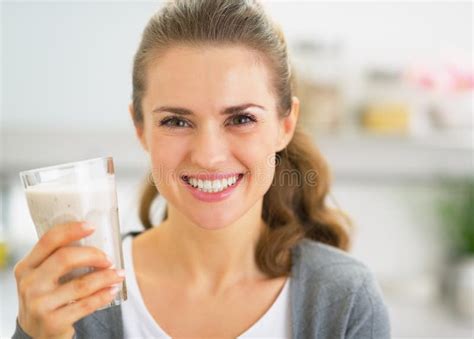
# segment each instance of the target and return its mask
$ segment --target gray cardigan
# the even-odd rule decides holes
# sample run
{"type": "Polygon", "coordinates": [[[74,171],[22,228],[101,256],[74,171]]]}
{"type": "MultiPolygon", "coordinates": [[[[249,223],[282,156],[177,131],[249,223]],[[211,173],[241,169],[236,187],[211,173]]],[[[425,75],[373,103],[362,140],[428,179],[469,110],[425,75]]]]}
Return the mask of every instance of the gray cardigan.
{"type": "MultiPolygon", "coordinates": [[[[387,306],[384,302],[381,290],[372,271],[362,262],[345,252],[334,247],[307,239],[303,239],[293,250],[292,278],[290,282],[290,292],[292,323],[292,337],[296,339],[306,339],[310,338],[327,339],[347,338],[380,339],[390,338],[391,330],[387,306]]],[[[110,308],[96,312],[74,323],[75,332],[74,339],[124,339],[121,306],[115,306],[110,308]]],[[[13,339],[31,339],[20,327],[17,320],[13,339]]]]}

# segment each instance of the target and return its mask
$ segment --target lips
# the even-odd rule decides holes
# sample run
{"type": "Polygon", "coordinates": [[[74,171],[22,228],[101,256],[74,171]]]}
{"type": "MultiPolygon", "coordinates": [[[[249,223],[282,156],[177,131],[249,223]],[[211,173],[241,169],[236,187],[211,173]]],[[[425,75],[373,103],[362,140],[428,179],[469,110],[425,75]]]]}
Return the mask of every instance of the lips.
{"type": "MultiPolygon", "coordinates": [[[[189,183],[190,178],[186,176],[183,176],[182,179],[187,190],[197,199],[204,202],[216,202],[221,201],[230,197],[240,184],[243,179],[244,175],[245,174],[241,173],[234,176],[237,178],[235,182],[226,188],[222,190],[215,192],[202,191],[202,190],[193,186],[189,183]]],[[[209,182],[208,179],[204,181],[209,182]]],[[[202,179],[199,180],[202,181],[202,179]]]]}

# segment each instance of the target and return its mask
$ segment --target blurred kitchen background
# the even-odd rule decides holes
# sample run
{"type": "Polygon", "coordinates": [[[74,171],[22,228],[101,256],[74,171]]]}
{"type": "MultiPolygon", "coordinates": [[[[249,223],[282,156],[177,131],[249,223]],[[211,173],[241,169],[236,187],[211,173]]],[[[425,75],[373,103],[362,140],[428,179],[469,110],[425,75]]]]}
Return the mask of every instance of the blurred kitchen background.
{"type": "MultiPolygon", "coordinates": [[[[393,338],[474,338],[474,332],[473,77],[473,5],[470,1],[416,2],[328,2],[266,1],[265,5],[286,33],[298,82],[297,94],[301,100],[301,121],[330,163],[333,174],[333,194],[339,207],[352,216],[356,226],[351,254],[365,262],[375,273],[389,308],[393,338]]],[[[28,252],[37,240],[18,175],[21,170],[109,155],[114,157],[122,232],[141,229],[136,209],[140,183],[148,169],[147,158],[136,140],[127,107],[130,100],[132,59],[143,28],[160,3],[139,1],[2,1],[1,6],[0,223],[0,338],[9,337],[13,332],[18,308],[15,282],[12,271],[14,264],[28,252]]],[[[157,219],[162,205],[156,203],[157,219]]]]}

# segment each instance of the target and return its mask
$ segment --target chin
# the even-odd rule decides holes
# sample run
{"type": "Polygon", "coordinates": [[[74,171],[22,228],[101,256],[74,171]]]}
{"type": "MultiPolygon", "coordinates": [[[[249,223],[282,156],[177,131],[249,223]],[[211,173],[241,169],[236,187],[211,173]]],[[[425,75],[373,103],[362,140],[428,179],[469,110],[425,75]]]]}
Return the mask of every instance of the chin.
{"type": "Polygon", "coordinates": [[[235,222],[239,218],[233,217],[227,213],[220,215],[216,213],[212,214],[206,213],[206,215],[190,215],[188,216],[192,222],[202,229],[211,230],[216,230],[223,229],[235,222]]]}

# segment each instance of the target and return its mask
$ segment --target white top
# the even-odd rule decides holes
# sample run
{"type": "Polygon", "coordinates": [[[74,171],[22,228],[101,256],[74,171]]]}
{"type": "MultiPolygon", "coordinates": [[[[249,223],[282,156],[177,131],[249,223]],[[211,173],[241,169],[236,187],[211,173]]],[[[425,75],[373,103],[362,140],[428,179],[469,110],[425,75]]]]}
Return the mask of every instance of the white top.
{"type": "MultiPolygon", "coordinates": [[[[124,332],[125,339],[130,339],[171,338],[171,336],[164,332],[149,312],[144,302],[137,283],[133,265],[132,254],[132,236],[126,236],[123,241],[124,263],[126,274],[126,282],[128,297],[126,301],[121,304],[123,318],[124,332]]],[[[254,325],[238,337],[240,338],[291,338],[291,312],[289,288],[289,279],[288,277],[282,290],[277,298],[270,308],[254,325]]]]}

